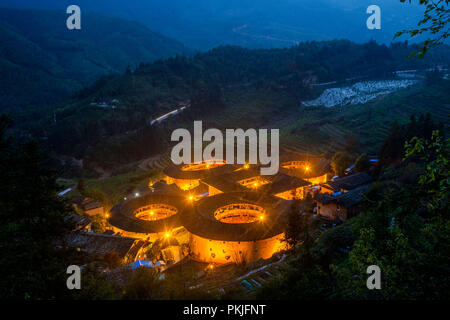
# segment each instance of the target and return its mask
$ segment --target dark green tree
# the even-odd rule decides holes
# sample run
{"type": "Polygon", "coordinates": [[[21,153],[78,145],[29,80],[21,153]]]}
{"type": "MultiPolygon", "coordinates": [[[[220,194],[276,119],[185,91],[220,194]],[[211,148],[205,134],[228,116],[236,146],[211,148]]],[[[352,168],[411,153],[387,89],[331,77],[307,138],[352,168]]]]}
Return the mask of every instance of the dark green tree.
{"type": "Polygon", "coordinates": [[[29,299],[49,299],[56,298],[58,290],[65,289],[65,273],[67,266],[71,264],[56,249],[56,242],[70,227],[64,218],[68,213],[72,212],[71,206],[57,195],[59,188],[53,171],[47,167],[47,159],[40,151],[36,143],[29,141],[22,143],[17,143],[10,138],[6,137],[6,130],[12,125],[6,116],[0,116],[0,178],[2,182],[0,186],[0,256],[0,271],[2,275],[0,282],[0,298],[29,299]]]}
{"type": "Polygon", "coordinates": [[[288,214],[287,227],[286,226],[285,236],[285,240],[287,244],[290,248],[295,249],[300,240],[300,236],[301,224],[300,215],[298,205],[297,203],[293,203],[288,214]]]}
{"type": "Polygon", "coordinates": [[[430,140],[416,137],[406,144],[405,161],[424,161],[425,170],[414,185],[408,185],[400,189],[398,187],[385,192],[380,200],[371,204],[359,221],[360,238],[354,245],[345,263],[337,266],[338,292],[342,298],[373,299],[449,299],[450,245],[449,193],[450,188],[449,173],[450,166],[449,155],[450,140],[445,141],[435,130],[430,140]],[[365,283],[367,277],[366,270],[369,265],[378,265],[382,273],[382,290],[367,290],[365,283]]]}
{"type": "Polygon", "coordinates": [[[81,178],[78,182],[77,186],[77,190],[82,194],[85,194],[86,193],[85,182],[84,184],[84,179],[81,178]]]}
{"type": "Polygon", "coordinates": [[[336,152],[332,158],[331,165],[335,175],[341,176],[344,175],[344,170],[350,166],[352,162],[352,158],[351,157],[348,153],[344,152],[336,152]]]}
{"type": "Polygon", "coordinates": [[[371,165],[368,157],[367,154],[363,153],[356,159],[355,164],[354,170],[357,172],[365,172],[369,170],[371,165]]]}
{"type": "Polygon", "coordinates": [[[111,280],[106,279],[105,274],[100,271],[96,263],[88,263],[83,269],[81,273],[81,290],[71,290],[69,293],[70,295],[64,298],[78,300],[113,300],[117,297],[120,296],[118,286],[111,282],[111,280]]]}
{"type": "Polygon", "coordinates": [[[297,245],[301,245],[304,251],[309,257],[314,243],[318,236],[318,223],[316,219],[312,217],[310,213],[307,212],[308,206],[308,200],[303,200],[301,201],[297,201],[293,203],[289,212],[288,217],[287,225],[285,233],[285,240],[289,247],[295,250],[297,245]]]}
{"type": "Polygon", "coordinates": [[[72,206],[62,198],[57,195],[61,188],[57,183],[55,173],[49,166],[49,160],[40,150],[38,145],[33,140],[20,143],[5,135],[11,124],[7,116],[0,116],[0,177],[2,181],[0,188],[0,271],[3,275],[0,280],[0,299],[24,299],[28,300],[55,299],[108,299],[113,297],[112,287],[99,275],[95,268],[86,268],[82,270],[82,290],[68,290],[66,286],[67,275],[66,271],[68,266],[74,264],[81,265],[86,261],[79,258],[79,252],[69,248],[60,247],[64,234],[72,229],[71,221],[65,217],[73,211],[72,206]]]}
{"type": "Polygon", "coordinates": [[[150,268],[139,268],[133,271],[131,280],[125,285],[124,289],[124,293],[121,299],[130,300],[151,300],[161,298],[163,294],[163,288],[162,281],[158,279],[158,274],[154,269],[150,268]]]}

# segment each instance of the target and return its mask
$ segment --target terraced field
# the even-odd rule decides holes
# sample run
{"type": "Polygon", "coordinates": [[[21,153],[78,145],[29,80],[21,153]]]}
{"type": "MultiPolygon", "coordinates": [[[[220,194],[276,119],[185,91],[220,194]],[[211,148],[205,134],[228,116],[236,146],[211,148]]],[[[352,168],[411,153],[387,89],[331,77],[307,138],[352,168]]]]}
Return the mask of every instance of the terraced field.
{"type": "Polygon", "coordinates": [[[150,170],[160,171],[168,165],[170,164],[170,155],[169,153],[166,153],[159,155],[142,160],[138,166],[139,168],[143,170],[147,170],[152,171],[150,170]]]}
{"type": "Polygon", "coordinates": [[[419,115],[429,113],[434,121],[443,123],[448,131],[450,124],[450,81],[446,81],[438,85],[428,85],[424,84],[404,89],[367,103],[343,107],[326,108],[322,107],[309,107],[305,108],[295,123],[282,130],[282,143],[300,152],[309,152],[313,153],[339,150],[343,148],[347,136],[353,135],[357,137],[362,149],[367,152],[377,152],[382,142],[389,132],[391,126],[394,121],[403,124],[408,122],[412,114],[419,115]]]}

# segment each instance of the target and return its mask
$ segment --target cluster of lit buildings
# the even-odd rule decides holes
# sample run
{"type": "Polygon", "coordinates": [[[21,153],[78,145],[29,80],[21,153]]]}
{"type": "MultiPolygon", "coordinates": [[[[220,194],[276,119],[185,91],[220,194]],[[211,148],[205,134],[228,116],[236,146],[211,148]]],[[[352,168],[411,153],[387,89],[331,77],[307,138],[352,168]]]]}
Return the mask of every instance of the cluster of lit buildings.
{"type": "Polygon", "coordinates": [[[145,192],[116,204],[109,213],[109,223],[113,226],[115,231],[125,236],[152,241],[177,234],[181,231],[187,231],[189,235],[188,245],[190,258],[199,261],[211,263],[250,262],[268,258],[285,247],[284,230],[291,205],[291,200],[313,197],[319,193],[322,185],[328,181],[330,169],[329,161],[321,158],[297,154],[289,153],[280,156],[280,170],[276,175],[268,176],[261,175],[258,165],[240,165],[228,164],[221,160],[183,165],[172,165],[164,169],[163,179],[155,184],[145,192]]]}

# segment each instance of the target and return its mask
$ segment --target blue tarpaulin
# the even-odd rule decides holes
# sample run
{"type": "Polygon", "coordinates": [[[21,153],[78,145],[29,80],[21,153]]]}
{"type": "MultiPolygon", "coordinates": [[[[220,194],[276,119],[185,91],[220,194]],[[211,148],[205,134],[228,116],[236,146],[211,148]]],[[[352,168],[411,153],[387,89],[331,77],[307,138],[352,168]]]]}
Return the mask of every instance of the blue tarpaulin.
{"type": "Polygon", "coordinates": [[[138,260],[126,266],[133,268],[131,269],[136,269],[142,267],[148,267],[153,268],[154,266],[152,262],[150,261],[138,260]]]}

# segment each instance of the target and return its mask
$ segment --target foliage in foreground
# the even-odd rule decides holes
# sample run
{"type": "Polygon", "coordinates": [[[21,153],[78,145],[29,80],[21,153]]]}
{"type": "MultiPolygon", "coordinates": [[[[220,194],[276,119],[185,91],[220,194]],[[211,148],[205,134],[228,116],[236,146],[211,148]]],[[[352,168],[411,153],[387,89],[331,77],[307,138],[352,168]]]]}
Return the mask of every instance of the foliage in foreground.
{"type": "MultiPolygon", "coordinates": [[[[416,55],[421,58],[423,58],[430,48],[440,45],[450,36],[450,30],[447,26],[449,22],[450,9],[449,6],[450,0],[420,0],[419,3],[425,6],[424,16],[421,21],[419,21],[417,28],[413,28],[408,30],[404,30],[396,33],[395,38],[407,33],[412,38],[425,33],[430,35],[430,38],[423,42],[424,43],[417,47],[416,51],[411,54],[416,55]]],[[[399,0],[402,2],[407,2],[412,3],[412,0],[399,0]]]]}
{"type": "Polygon", "coordinates": [[[449,190],[450,186],[449,169],[449,140],[444,140],[435,130],[430,139],[414,137],[406,145],[402,166],[397,167],[398,175],[388,183],[381,181],[371,192],[363,215],[325,233],[316,242],[312,250],[302,249],[290,264],[290,269],[259,292],[258,297],[269,299],[387,299],[450,299],[450,247],[449,190]],[[366,270],[369,265],[377,265],[381,268],[382,278],[381,290],[368,290],[366,286],[367,275],[366,270]],[[424,169],[414,182],[401,183],[402,173],[413,163],[424,163],[424,169]],[[335,241],[328,241],[330,233],[336,234],[339,230],[337,245],[335,241]],[[353,243],[352,238],[356,233],[357,239],[353,243]]]}

